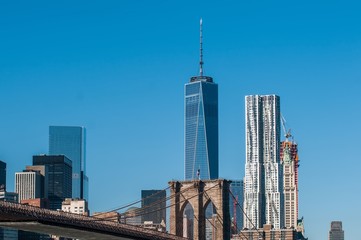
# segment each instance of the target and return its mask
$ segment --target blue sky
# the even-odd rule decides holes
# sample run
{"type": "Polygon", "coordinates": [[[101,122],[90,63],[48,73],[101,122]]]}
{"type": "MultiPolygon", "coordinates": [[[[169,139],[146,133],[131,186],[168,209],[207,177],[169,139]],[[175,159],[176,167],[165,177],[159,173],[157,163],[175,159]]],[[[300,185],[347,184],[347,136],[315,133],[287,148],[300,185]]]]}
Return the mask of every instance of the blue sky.
{"type": "Polygon", "coordinates": [[[31,164],[32,155],[48,152],[48,125],[77,125],[87,127],[87,169],[90,180],[90,206],[92,211],[102,211],[140,199],[140,189],[164,189],[170,179],[183,179],[183,85],[198,72],[199,19],[203,17],[204,31],[204,69],[219,85],[220,176],[230,179],[243,179],[245,158],[244,107],[244,96],[251,94],[278,94],[281,98],[281,110],[299,145],[300,166],[300,216],[304,216],[307,236],[311,239],[327,239],[330,222],[335,219],[343,221],[346,238],[355,240],[358,236],[361,191],[359,173],[360,168],[361,102],[359,96],[361,89],[361,18],[359,1],[260,1],[256,2],[234,1],[130,1],[0,1],[0,158],[8,163],[8,188],[13,189],[14,173],[31,164]]]}

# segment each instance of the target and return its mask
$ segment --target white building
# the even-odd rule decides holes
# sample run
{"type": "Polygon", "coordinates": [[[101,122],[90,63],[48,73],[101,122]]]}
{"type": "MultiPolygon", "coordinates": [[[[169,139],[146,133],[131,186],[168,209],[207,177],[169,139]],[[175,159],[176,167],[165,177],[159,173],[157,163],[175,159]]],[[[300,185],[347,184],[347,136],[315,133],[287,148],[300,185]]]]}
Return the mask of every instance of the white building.
{"type": "Polygon", "coordinates": [[[19,202],[22,200],[27,199],[31,199],[40,198],[41,196],[41,176],[39,172],[37,171],[29,171],[25,170],[27,171],[15,173],[15,192],[19,194],[18,195],[19,202]]]}
{"type": "Polygon", "coordinates": [[[246,102],[245,106],[246,126],[246,157],[244,187],[244,210],[249,218],[244,218],[244,227],[249,229],[260,228],[265,224],[272,224],[276,230],[284,226],[283,207],[283,170],[280,164],[280,100],[278,96],[274,95],[253,95],[245,97],[246,102]]]}
{"type": "Polygon", "coordinates": [[[73,213],[81,215],[89,215],[88,204],[86,200],[82,199],[76,199],[66,198],[62,203],[62,211],[67,212],[73,213]]]}

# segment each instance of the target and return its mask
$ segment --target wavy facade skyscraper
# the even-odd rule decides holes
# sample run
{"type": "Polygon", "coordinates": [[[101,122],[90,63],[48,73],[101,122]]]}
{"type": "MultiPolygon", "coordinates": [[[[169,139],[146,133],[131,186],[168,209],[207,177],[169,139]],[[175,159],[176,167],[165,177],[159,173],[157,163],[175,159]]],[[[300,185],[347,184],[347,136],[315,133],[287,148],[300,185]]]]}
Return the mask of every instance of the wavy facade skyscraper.
{"type": "Polygon", "coordinates": [[[202,36],[202,19],[200,25],[200,67],[199,76],[193,77],[189,80],[191,81],[185,85],[185,180],[200,179],[218,179],[218,85],[214,83],[212,78],[207,76],[203,76],[203,59],[202,36]]]}
{"type": "Polygon", "coordinates": [[[283,185],[283,171],[280,162],[280,100],[278,96],[274,95],[253,95],[245,97],[246,103],[246,153],[245,176],[244,182],[245,186],[244,199],[244,210],[249,218],[244,218],[244,227],[249,229],[262,227],[264,223],[273,225],[275,229],[279,229],[284,226],[283,185]]]}

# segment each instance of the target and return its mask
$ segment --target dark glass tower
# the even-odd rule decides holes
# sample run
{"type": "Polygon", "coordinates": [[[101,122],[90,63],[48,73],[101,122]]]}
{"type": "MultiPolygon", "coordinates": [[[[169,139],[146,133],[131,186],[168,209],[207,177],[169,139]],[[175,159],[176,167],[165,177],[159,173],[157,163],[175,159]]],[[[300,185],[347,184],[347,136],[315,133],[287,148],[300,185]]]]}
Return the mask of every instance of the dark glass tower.
{"type": "Polygon", "coordinates": [[[0,190],[6,190],[6,163],[2,161],[0,161],[0,190]]]}
{"type": "Polygon", "coordinates": [[[42,155],[38,156],[33,156],[33,165],[35,166],[39,165],[43,165],[47,167],[48,171],[48,185],[46,186],[48,191],[48,196],[50,205],[50,209],[56,210],[61,209],[62,201],[66,198],[72,198],[72,163],[70,159],[63,155],[52,156],[42,155]]]}
{"type": "Polygon", "coordinates": [[[218,85],[214,83],[212,78],[207,76],[203,76],[203,65],[202,42],[202,19],[200,25],[200,71],[199,76],[193,77],[189,80],[191,81],[185,85],[185,180],[200,179],[218,179],[218,85]]]}
{"type": "Polygon", "coordinates": [[[166,219],[166,191],[164,190],[142,190],[141,193],[142,202],[141,203],[141,207],[145,209],[145,213],[142,217],[142,224],[146,221],[153,221],[154,224],[160,224],[163,220],[165,223],[166,219]]]}
{"type": "Polygon", "coordinates": [[[72,162],[73,171],[72,176],[72,198],[79,198],[88,200],[88,179],[86,175],[86,162],[85,151],[86,141],[86,132],[84,127],[70,126],[49,126],[49,155],[64,155],[68,157],[72,162]]]}

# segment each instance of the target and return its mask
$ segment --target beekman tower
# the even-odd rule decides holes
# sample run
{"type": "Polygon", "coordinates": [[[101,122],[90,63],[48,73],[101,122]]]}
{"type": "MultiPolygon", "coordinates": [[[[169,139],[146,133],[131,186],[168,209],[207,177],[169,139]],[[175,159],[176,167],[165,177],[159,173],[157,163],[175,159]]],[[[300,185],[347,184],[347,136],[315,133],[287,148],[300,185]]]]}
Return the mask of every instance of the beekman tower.
{"type": "Polygon", "coordinates": [[[205,180],[218,178],[218,92],[218,85],[214,83],[212,77],[206,76],[203,75],[203,64],[202,31],[202,18],[200,21],[200,67],[198,76],[191,77],[190,82],[185,85],[185,180],[203,179],[205,180]]]}
{"type": "Polygon", "coordinates": [[[244,187],[244,209],[245,213],[248,218],[244,218],[244,227],[250,229],[257,228],[262,228],[264,224],[271,224],[276,229],[281,229],[284,225],[283,170],[280,161],[280,100],[278,96],[274,95],[254,95],[245,97],[246,103],[245,109],[246,121],[246,157],[244,187]]]}

